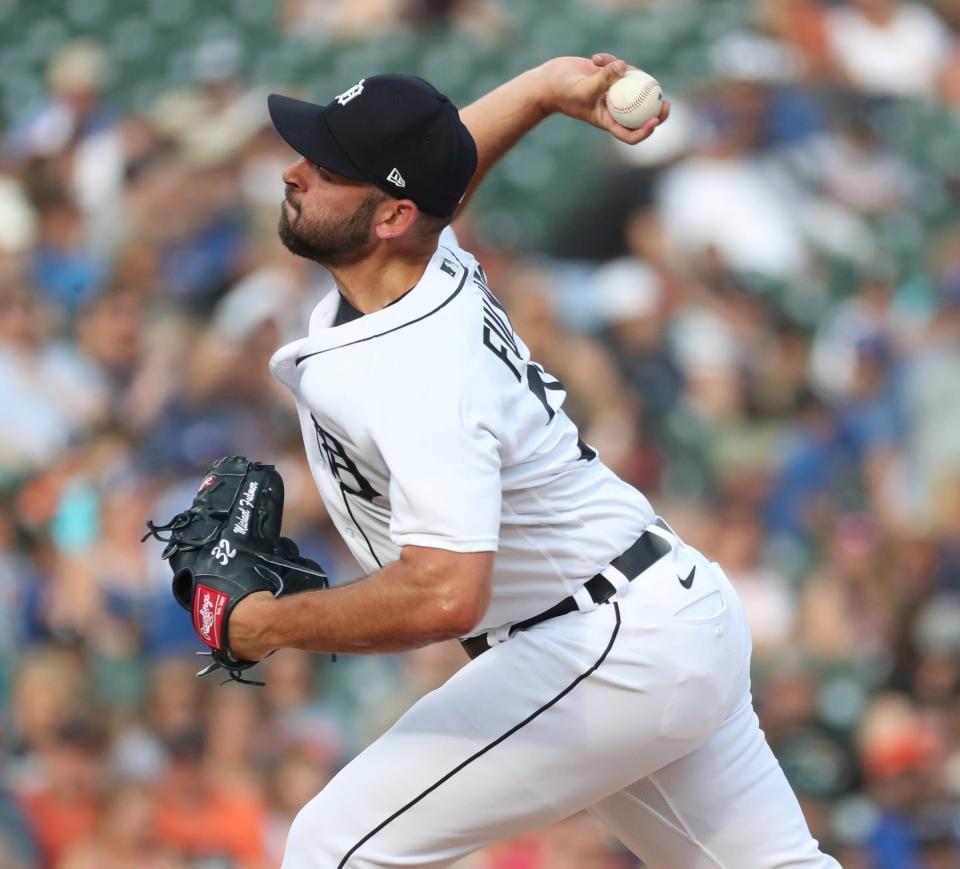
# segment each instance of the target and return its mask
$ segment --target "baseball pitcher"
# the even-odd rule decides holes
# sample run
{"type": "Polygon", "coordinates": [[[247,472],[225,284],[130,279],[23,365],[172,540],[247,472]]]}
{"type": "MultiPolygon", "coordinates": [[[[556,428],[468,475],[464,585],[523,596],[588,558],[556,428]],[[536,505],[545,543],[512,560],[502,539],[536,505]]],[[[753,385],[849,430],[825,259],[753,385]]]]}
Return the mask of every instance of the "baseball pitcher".
{"type": "Polygon", "coordinates": [[[554,59],[513,79],[460,112],[422,79],[395,75],[367,76],[323,106],[274,95],[268,101],[274,125],[300,157],[285,170],[279,232],[287,249],[328,267],[338,286],[313,310],[307,336],[276,351],[271,367],[294,397],[315,484],[337,528],[367,575],[355,583],[328,589],[322,570],[278,534],[282,486],[272,468],[233,456],[210,468],[192,508],[167,525],[176,592],[218,667],[236,676],[277,647],[333,653],[395,652],[458,637],[472,660],[341,771],[298,815],[288,835],[284,869],[443,867],[490,843],[588,810],[649,866],[667,869],[822,869],[839,865],[821,852],[758,725],[749,694],[750,636],[741,605],[722,568],[681,540],[642,494],[611,473],[564,412],[564,386],[533,359],[475,257],[461,247],[449,224],[490,167],[536,124],[554,112],[586,121],[633,145],[648,137],[670,108],[634,131],[614,123],[603,102],[606,91],[628,68],[611,55],[554,59]]]}

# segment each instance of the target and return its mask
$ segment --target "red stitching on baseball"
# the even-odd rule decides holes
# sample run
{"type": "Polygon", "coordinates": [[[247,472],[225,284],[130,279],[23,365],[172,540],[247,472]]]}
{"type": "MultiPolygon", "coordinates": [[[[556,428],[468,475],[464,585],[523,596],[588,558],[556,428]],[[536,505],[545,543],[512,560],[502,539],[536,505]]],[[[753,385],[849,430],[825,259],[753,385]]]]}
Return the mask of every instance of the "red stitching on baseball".
{"type": "Polygon", "coordinates": [[[651,79],[641,90],[633,102],[625,106],[621,106],[613,103],[611,107],[620,112],[628,112],[639,107],[649,94],[653,91],[654,87],[659,87],[659,83],[655,80],[651,79]]]}

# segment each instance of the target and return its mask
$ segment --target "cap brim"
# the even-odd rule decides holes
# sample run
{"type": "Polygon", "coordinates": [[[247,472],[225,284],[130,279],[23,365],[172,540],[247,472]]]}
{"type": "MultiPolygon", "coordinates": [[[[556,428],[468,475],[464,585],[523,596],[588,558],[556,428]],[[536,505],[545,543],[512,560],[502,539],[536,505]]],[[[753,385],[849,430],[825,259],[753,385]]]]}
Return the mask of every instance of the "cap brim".
{"type": "Polygon", "coordinates": [[[297,153],[331,172],[356,180],[370,180],[354,164],[332,134],[324,116],[324,107],[278,94],[270,94],[267,101],[270,117],[278,133],[297,153]]]}

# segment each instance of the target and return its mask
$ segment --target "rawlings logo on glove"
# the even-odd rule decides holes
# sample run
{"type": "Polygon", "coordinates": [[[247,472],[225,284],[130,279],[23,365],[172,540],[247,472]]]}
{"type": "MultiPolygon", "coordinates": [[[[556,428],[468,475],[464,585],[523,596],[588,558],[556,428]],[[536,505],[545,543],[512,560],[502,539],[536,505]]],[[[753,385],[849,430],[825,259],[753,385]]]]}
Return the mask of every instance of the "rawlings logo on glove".
{"type": "Polygon", "coordinates": [[[153,536],[167,543],[161,557],[168,559],[174,572],[172,588],[176,601],[192,614],[194,628],[200,640],[210,648],[213,662],[198,675],[224,669],[232,679],[249,684],[263,684],[242,678],[241,673],[258,662],[236,660],[229,653],[229,617],[236,604],[250,593],[267,590],[276,596],[328,587],[328,579],[319,564],[301,556],[294,541],[279,535],[283,506],[283,480],[274,467],[237,456],[217,459],[206,473],[190,508],[162,526],[147,521],[148,532],[143,539],[153,536]]]}
{"type": "Polygon", "coordinates": [[[224,609],[229,599],[227,595],[198,583],[194,601],[194,627],[201,639],[208,645],[217,650],[221,650],[221,625],[224,609]]]}

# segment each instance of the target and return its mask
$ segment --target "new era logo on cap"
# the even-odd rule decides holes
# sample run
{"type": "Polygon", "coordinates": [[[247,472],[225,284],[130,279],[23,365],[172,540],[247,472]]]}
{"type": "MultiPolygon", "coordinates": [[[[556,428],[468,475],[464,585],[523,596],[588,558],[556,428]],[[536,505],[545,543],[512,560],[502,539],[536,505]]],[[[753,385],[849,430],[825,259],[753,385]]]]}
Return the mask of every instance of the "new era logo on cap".
{"type": "Polygon", "coordinates": [[[406,186],[406,183],[403,177],[397,168],[393,168],[387,177],[387,181],[397,186],[402,188],[406,186]]]}

